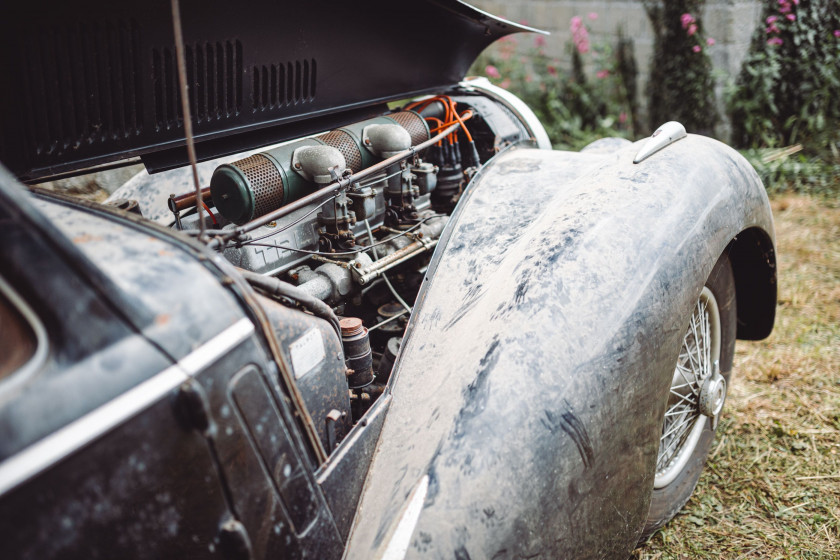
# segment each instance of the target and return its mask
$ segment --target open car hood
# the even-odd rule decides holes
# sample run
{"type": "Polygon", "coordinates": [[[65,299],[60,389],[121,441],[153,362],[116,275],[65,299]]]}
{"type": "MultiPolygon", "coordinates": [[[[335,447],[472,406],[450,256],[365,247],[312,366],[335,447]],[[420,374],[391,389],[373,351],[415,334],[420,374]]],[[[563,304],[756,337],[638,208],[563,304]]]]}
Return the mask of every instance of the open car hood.
{"type": "MultiPolygon", "coordinates": [[[[328,128],[351,117],[361,118],[381,103],[435,90],[457,83],[483,48],[506,34],[532,29],[498,19],[456,0],[430,0],[396,4],[387,0],[357,2],[250,0],[244,3],[221,0],[182,0],[181,11],[194,131],[200,161],[328,128]]],[[[33,0],[29,2],[7,2],[0,10],[0,65],[4,77],[0,95],[0,160],[20,178],[30,182],[139,155],[151,172],[181,165],[187,161],[176,66],[171,6],[169,0],[125,1],[68,0],[58,3],[33,0]]]]}

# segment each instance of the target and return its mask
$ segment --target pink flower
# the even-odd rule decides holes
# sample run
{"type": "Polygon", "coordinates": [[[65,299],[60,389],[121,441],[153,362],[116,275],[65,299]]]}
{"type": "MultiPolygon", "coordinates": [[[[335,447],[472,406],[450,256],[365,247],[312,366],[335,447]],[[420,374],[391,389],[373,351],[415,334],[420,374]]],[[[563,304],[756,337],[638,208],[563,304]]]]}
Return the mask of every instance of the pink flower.
{"type": "Polygon", "coordinates": [[[526,83],[530,83],[533,81],[533,77],[529,74],[525,76],[525,81],[526,83]]]}
{"type": "Polygon", "coordinates": [[[709,37],[709,38],[706,39],[706,42],[708,46],[712,46],[715,45],[716,42],[714,38],[709,37]]]}
{"type": "Polygon", "coordinates": [[[833,34],[835,38],[840,38],[840,29],[836,30],[834,30],[833,34]]]}
{"type": "Polygon", "coordinates": [[[627,113],[625,112],[621,112],[619,115],[618,119],[619,123],[624,124],[627,120],[627,113]]]}
{"type": "Polygon", "coordinates": [[[787,14],[786,17],[789,21],[794,21],[796,20],[796,16],[793,14],[787,14]]]}
{"type": "Polygon", "coordinates": [[[781,38],[777,37],[773,37],[767,41],[767,44],[772,46],[773,45],[781,45],[783,44],[783,40],[781,38]]]}
{"type": "Polygon", "coordinates": [[[506,89],[510,86],[511,82],[511,80],[507,78],[501,82],[499,83],[499,87],[506,89]]]}
{"type": "Polygon", "coordinates": [[[545,46],[546,41],[544,36],[540,35],[537,35],[535,39],[535,45],[537,48],[541,48],[545,46]]]}
{"type": "Polygon", "coordinates": [[[609,74],[609,70],[601,69],[603,70],[599,70],[596,74],[596,77],[600,79],[606,78],[609,74]]]}
{"type": "Polygon", "coordinates": [[[773,23],[778,20],[778,16],[773,15],[766,18],[766,22],[768,25],[773,23]]]}
{"type": "Polygon", "coordinates": [[[575,16],[571,19],[570,26],[572,33],[573,41],[579,53],[584,54],[589,51],[589,43],[588,32],[583,23],[582,18],[578,16],[575,16]]]}
{"type": "Polygon", "coordinates": [[[684,29],[687,29],[689,25],[695,22],[695,18],[689,13],[684,13],[680,18],[681,24],[684,29]]]}
{"type": "Polygon", "coordinates": [[[595,20],[598,19],[598,14],[594,12],[590,12],[587,17],[591,20],[595,20]]]}
{"type": "Polygon", "coordinates": [[[485,74],[490,77],[493,78],[500,78],[501,76],[500,72],[499,71],[495,66],[491,65],[487,65],[485,69],[485,74]]]}
{"type": "Polygon", "coordinates": [[[687,30],[688,35],[690,36],[694,35],[697,31],[697,25],[693,23],[691,24],[690,24],[687,30]]]}
{"type": "Polygon", "coordinates": [[[696,45],[692,47],[692,51],[695,53],[697,53],[701,52],[701,47],[698,45],[696,45]]]}
{"type": "Polygon", "coordinates": [[[577,48],[580,54],[584,54],[588,53],[590,48],[590,44],[588,40],[584,39],[576,43],[577,48]]]}
{"type": "Polygon", "coordinates": [[[547,68],[548,73],[553,76],[557,76],[557,72],[558,74],[556,67],[549,65],[547,68]]]}
{"type": "Polygon", "coordinates": [[[775,33],[779,33],[779,29],[774,23],[766,28],[766,33],[768,34],[775,33]]]}

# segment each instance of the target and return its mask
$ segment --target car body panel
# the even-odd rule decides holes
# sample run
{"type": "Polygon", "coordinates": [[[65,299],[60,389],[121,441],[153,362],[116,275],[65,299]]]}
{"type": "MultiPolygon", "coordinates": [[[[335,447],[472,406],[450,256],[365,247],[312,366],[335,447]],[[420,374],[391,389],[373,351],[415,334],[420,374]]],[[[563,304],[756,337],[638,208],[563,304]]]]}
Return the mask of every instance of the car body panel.
{"type": "Polygon", "coordinates": [[[410,496],[422,478],[428,475],[428,489],[407,556],[439,558],[595,557],[628,555],[646,516],[667,393],[689,312],[715,262],[740,232],[757,227],[773,238],[772,218],[761,181],[741,156],[719,142],[692,135],[635,166],[632,161],[640,142],[606,155],[513,149],[493,160],[471,184],[435,254],[397,363],[391,404],[351,537],[348,558],[377,558],[385,550],[410,496]]]}
{"type": "Polygon", "coordinates": [[[35,198],[35,207],[68,238],[101,270],[112,280],[123,296],[123,303],[133,311],[128,315],[135,327],[147,338],[173,358],[178,359],[232,325],[244,316],[242,306],[233,295],[219,287],[218,279],[192,255],[173,244],[134,227],[116,222],[53,200],[35,198]],[[140,311],[149,316],[149,321],[139,318],[140,311]]]}
{"type": "Polygon", "coordinates": [[[191,250],[171,236],[117,214],[69,206],[65,199],[24,193],[10,179],[0,187],[4,203],[0,223],[8,242],[2,248],[3,275],[47,325],[48,360],[35,374],[17,383],[14,374],[0,383],[0,427],[3,434],[0,461],[0,519],[6,527],[26,518],[26,529],[15,533],[5,550],[14,557],[33,558],[123,554],[134,557],[230,556],[246,549],[257,555],[336,557],[341,552],[341,540],[319,486],[278,375],[277,364],[232,286],[219,281],[224,265],[191,250]],[[88,279],[67,263],[94,267],[107,293],[97,292],[88,279]]]}
{"type": "MultiPolygon", "coordinates": [[[[457,84],[479,52],[499,37],[529,28],[497,18],[458,1],[446,0],[395,3],[384,0],[367,1],[361,5],[320,0],[293,4],[263,0],[235,3],[217,0],[186,0],[179,3],[189,78],[195,94],[191,108],[198,158],[204,160],[326,130],[351,114],[360,120],[375,106],[457,84]]],[[[5,75],[19,78],[5,81],[0,91],[0,158],[19,177],[32,180],[125,158],[143,156],[148,167],[160,170],[187,164],[176,67],[171,5],[168,0],[102,3],[97,0],[75,0],[61,3],[40,1],[5,4],[0,17],[0,67],[5,75]]]]}

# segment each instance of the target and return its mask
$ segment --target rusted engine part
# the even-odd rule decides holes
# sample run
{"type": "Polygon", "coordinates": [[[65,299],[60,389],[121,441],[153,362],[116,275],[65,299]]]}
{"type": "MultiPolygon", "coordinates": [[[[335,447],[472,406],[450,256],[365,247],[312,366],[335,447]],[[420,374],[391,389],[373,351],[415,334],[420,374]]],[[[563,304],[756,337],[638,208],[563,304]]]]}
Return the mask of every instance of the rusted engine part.
{"type": "Polygon", "coordinates": [[[378,366],[375,381],[379,384],[385,384],[389,378],[398,354],[402,339],[401,337],[393,337],[388,340],[378,366]]]}
{"type": "Polygon", "coordinates": [[[345,361],[348,369],[347,374],[347,381],[350,389],[361,389],[374,381],[373,364],[373,358],[367,329],[363,325],[362,320],[355,317],[346,317],[341,319],[340,323],[342,334],[342,342],[346,357],[345,361]]]}
{"type": "Polygon", "coordinates": [[[388,233],[394,233],[393,237],[372,249],[385,257],[374,261],[366,252],[357,253],[352,260],[340,260],[317,256],[313,259],[325,263],[313,270],[307,264],[290,271],[292,278],[297,280],[299,290],[333,305],[360,293],[360,287],[366,285],[389,270],[435,247],[449,216],[437,216],[430,213],[414,232],[399,231],[381,228],[388,233]]]}
{"type": "MultiPolygon", "coordinates": [[[[313,196],[319,193],[327,195],[406,159],[414,158],[429,139],[429,130],[423,118],[416,113],[405,111],[352,124],[317,137],[295,141],[232,163],[219,166],[214,172],[210,187],[213,199],[222,214],[230,221],[241,225],[233,232],[238,236],[285,215],[296,208],[319,202],[313,196]],[[345,167],[353,179],[343,182],[345,167]],[[312,189],[319,185],[330,185],[320,190],[312,189]],[[313,172],[307,168],[321,168],[313,172]]],[[[455,128],[443,132],[449,135],[455,128]]]]}

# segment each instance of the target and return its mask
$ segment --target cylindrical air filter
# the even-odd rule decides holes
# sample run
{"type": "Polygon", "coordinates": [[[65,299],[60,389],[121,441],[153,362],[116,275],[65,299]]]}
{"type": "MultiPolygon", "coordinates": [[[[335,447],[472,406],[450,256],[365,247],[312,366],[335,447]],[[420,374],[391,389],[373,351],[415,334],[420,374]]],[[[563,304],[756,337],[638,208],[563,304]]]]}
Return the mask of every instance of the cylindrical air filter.
{"type": "Polygon", "coordinates": [[[293,155],[296,149],[307,146],[321,146],[323,143],[309,139],[295,142],[230,163],[221,165],[215,170],[210,183],[211,196],[216,207],[226,219],[237,224],[242,224],[268,213],[305,195],[313,190],[314,184],[307,180],[300,174],[293,171],[293,155]]]}
{"type": "Polygon", "coordinates": [[[212,199],[219,212],[228,220],[237,224],[242,224],[268,213],[304,196],[320,186],[311,180],[314,176],[294,166],[306,162],[293,160],[296,149],[308,146],[331,146],[343,155],[347,168],[356,173],[382,159],[364,145],[362,138],[365,127],[372,124],[398,124],[407,130],[415,146],[431,137],[425,120],[414,111],[400,111],[387,116],[374,118],[331,131],[316,137],[298,141],[233,162],[219,166],[214,172],[210,185],[212,199]]]}

